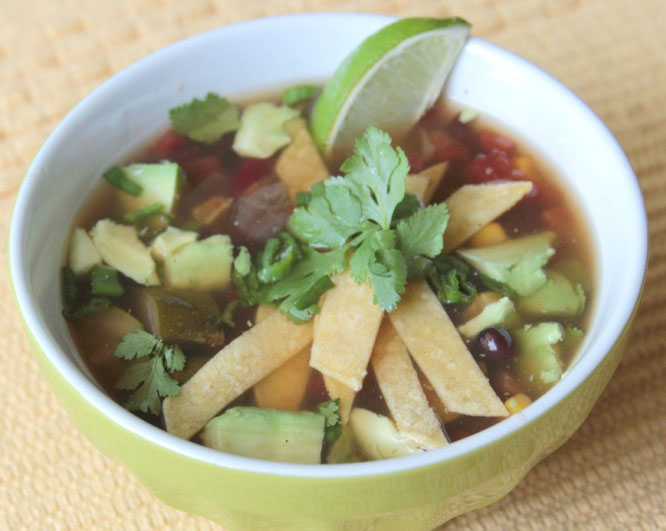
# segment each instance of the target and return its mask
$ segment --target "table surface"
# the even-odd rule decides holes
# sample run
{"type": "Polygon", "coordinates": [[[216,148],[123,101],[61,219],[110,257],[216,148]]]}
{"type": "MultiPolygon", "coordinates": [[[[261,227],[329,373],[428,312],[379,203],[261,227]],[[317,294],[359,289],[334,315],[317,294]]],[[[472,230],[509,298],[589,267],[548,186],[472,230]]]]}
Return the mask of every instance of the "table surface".
{"type": "MultiPolygon", "coordinates": [[[[535,467],[515,490],[494,505],[458,517],[447,525],[450,529],[553,528],[666,528],[666,360],[666,87],[666,3],[662,0],[447,0],[220,0],[5,0],[0,3],[0,221],[0,234],[7,234],[14,197],[30,161],[50,131],[66,112],[102,81],[135,60],[178,39],[233,22],[282,13],[324,11],[364,11],[409,16],[462,16],[473,23],[473,34],[507,48],[545,68],[580,95],[608,125],[625,150],[637,174],[646,202],[650,225],[651,254],[646,287],[629,346],[617,372],[584,425],[563,447],[535,467]]],[[[18,318],[9,284],[5,238],[0,243],[0,386],[0,528],[56,527],[150,529],[217,528],[207,520],[172,509],[158,501],[124,468],[102,455],[80,434],[51,393],[39,371],[18,318]]]]}

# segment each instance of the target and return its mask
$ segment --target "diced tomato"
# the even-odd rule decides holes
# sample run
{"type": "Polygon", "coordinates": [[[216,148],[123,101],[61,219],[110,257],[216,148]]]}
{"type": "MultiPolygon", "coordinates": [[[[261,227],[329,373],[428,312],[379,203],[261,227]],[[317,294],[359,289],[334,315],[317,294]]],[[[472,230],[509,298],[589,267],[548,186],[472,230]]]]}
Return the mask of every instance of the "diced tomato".
{"type": "Polygon", "coordinates": [[[222,163],[220,158],[214,155],[206,155],[201,157],[190,160],[183,160],[182,165],[183,169],[188,177],[196,182],[199,182],[220,171],[222,167],[222,163]]]}
{"type": "Polygon", "coordinates": [[[187,139],[170,129],[157,140],[150,150],[151,154],[160,159],[170,159],[176,151],[180,149],[186,145],[187,139]]]}
{"type": "Polygon", "coordinates": [[[524,177],[523,172],[515,167],[512,160],[505,151],[494,148],[488,153],[483,153],[477,154],[467,168],[466,173],[469,182],[477,184],[501,180],[518,180],[524,177]]]}
{"type": "Polygon", "coordinates": [[[253,184],[257,182],[267,175],[272,169],[275,161],[275,157],[266,159],[252,158],[244,159],[236,172],[233,181],[233,194],[237,197],[253,184]]]}
{"type": "Polygon", "coordinates": [[[493,149],[497,149],[507,153],[511,153],[515,147],[515,142],[510,138],[498,134],[493,131],[486,129],[479,131],[480,145],[481,150],[487,153],[492,151],[493,149]]]}
{"type": "Polygon", "coordinates": [[[453,138],[440,129],[432,129],[427,132],[428,138],[433,147],[432,162],[453,161],[467,162],[470,158],[470,153],[466,146],[461,142],[453,138]]]}

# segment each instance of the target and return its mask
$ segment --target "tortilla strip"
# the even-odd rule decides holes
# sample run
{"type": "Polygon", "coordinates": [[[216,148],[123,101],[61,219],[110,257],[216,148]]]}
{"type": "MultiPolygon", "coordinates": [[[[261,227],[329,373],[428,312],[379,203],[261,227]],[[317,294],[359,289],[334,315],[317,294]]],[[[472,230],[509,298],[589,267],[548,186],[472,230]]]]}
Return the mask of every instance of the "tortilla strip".
{"type": "Polygon", "coordinates": [[[346,385],[328,376],[324,375],[324,380],[327,391],[331,400],[340,398],[339,409],[340,418],[344,424],[348,422],[350,414],[356,394],[355,391],[346,385]]]}
{"type": "Polygon", "coordinates": [[[312,323],[297,324],[290,322],[280,312],[276,312],[252,327],[222,349],[212,358],[187,382],[181,388],[180,395],[165,398],[163,405],[165,424],[168,432],[188,439],[198,432],[208,421],[233,400],[307,346],[312,339],[312,323]]]}
{"type": "Polygon", "coordinates": [[[532,189],[532,183],[528,181],[493,183],[474,185],[465,185],[460,188],[444,201],[448,208],[450,218],[444,235],[445,247],[445,252],[449,252],[458,247],[484,226],[491,222],[511,208],[532,189]]]}
{"type": "Polygon", "coordinates": [[[396,426],[401,433],[411,438],[424,448],[431,449],[447,445],[447,440],[421,386],[418,375],[412,363],[402,340],[389,320],[384,319],[379,331],[371,358],[371,362],[379,386],[396,426]]]}
{"type": "Polygon", "coordinates": [[[373,302],[374,291],[368,283],[358,285],[348,270],[335,278],[335,287],[328,291],[321,307],[321,313],[315,331],[310,361],[310,366],[318,370],[324,375],[332,378],[356,391],[361,389],[363,380],[367,372],[367,366],[377,334],[383,313],[379,306],[373,302]]]}
{"type": "Polygon", "coordinates": [[[471,355],[437,297],[432,291],[426,281],[416,281],[408,286],[397,309],[388,316],[416,362],[433,387],[447,409],[453,412],[476,416],[508,416],[508,412],[471,355]]]}
{"type": "Polygon", "coordinates": [[[275,170],[278,176],[288,188],[288,192],[293,202],[297,192],[308,192],[314,183],[327,179],[330,174],[310,136],[305,120],[298,118],[286,124],[286,131],[292,136],[293,140],[281,153],[276,163],[275,170]]]}
{"type": "MultiPolygon", "coordinates": [[[[306,390],[311,371],[309,365],[310,345],[307,346],[256,384],[253,390],[257,407],[293,411],[298,410],[306,390]]],[[[275,312],[277,308],[271,305],[260,305],[257,309],[255,322],[259,323],[275,312]]]]}
{"type": "Polygon", "coordinates": [[[422,205],[426,205],[430,202],[435,191],[441,182],[448,167],[448,162],[442,162],[429,167],[419,173],[408,175],[406,179],[406,193],[416,195],[422,205]]]}

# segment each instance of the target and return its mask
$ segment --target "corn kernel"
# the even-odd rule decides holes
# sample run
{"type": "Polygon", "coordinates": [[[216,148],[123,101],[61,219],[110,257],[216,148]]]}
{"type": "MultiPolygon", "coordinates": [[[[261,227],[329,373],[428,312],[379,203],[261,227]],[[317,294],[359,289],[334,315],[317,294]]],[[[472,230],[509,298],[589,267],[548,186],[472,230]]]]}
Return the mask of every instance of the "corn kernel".
{"type": "Polygon", "coordinates": [[[529,397],[522,393],[519,393],[508,399],[504,404],[507,409],[511,415],[515,414],[521,411],[531,404],[531,401],[529,397]]]}
{"type": "Polygon", "coordinates": [[[481,313],[481,312],[487,305],[500,299],[500,295],[491,291],[486,291],[477,294],[470,304],[465,309],[463,313],[463,322],[467,322],[481,313]]]}
{"type": "Polygon", "coordinates": [[[513,159],[514,165],[524,173],[527,180],[533,180],[536,175],[536,168],[534,163],[532,159],[528,157],[524,156],[518,156],[513,159]]]}
{"type": "Polygon", "coordinates": [[[506,232],[500,223],[496,222],[492,222],[479,230],[469,241],[470,247],[482,247],[500,244],[508,240],[506,232]]]}

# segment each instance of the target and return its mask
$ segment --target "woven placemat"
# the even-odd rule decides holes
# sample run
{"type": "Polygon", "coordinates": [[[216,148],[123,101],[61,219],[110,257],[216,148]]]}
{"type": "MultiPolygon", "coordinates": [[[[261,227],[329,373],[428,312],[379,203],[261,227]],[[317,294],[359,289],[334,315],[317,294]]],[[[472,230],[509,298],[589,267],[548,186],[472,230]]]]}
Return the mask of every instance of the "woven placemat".
{"type": "MultiPolygon", "coordinates": [[[[606,122],[625,149],[639,177],[650,219],[651,255],[646,288],[631,341],[619,369],[586,422],[565,446],[538,465],[511,494],[492,506],[460,516],[447,525],[452,529],[523,529],[566,528],[595,529],[666,528],[666,362],[666,78],[666,3],[662,0],[447,0],[217,0],[2,0],[0,6],[0,234],[7,234],[11,207],[26,166],[57,121],[96,85],[129,63],[173,41],[215,27],[260,16],[303,11],[357,11],[390,13],[399,15],[462,16],[474,24],[472,32],[520,54],[548,70],[581,95],[606,122]]],[[[206,520],[172,509],[157,500],[123,468],[101,454],[79,433],[55,399],[40,374],[18,319],[8,281],[5,238],[0,241],[0,417],[0,528],[103,528],[150,529],[217,528],[206,520]]]]}

